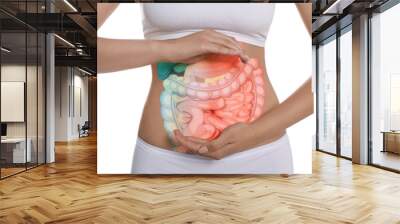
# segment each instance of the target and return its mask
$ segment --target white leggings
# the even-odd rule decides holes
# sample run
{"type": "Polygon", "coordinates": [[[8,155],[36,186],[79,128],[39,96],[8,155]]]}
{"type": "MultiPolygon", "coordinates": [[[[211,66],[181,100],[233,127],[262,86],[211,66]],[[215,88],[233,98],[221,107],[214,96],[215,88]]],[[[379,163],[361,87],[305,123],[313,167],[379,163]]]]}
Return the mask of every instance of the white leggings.
{"type": "Polygon", "coordinates": [[[213,160],[198,155],[186,154],[164,149],[149,144],[138,137],[135,149],[132,170],[132,174],[293,174],[292,154],[289,140],[286,134],[283,137],[269,144],[260,146],[228,156],[220,160],[213,160]]]}

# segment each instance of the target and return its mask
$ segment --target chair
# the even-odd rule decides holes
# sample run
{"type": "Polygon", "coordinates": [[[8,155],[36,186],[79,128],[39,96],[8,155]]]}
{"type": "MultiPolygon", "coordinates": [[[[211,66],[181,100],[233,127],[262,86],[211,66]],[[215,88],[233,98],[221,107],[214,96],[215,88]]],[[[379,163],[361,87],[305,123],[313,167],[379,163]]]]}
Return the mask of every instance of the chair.
{"type": "Polygon", "coordinates": [[[90,127],[89,121],[85,121],[85,122],[80,128],[80,125],[78,125],[79,134],[79,138],[83,137],[87,137],[89,135],[89,131],[90,127]]]}

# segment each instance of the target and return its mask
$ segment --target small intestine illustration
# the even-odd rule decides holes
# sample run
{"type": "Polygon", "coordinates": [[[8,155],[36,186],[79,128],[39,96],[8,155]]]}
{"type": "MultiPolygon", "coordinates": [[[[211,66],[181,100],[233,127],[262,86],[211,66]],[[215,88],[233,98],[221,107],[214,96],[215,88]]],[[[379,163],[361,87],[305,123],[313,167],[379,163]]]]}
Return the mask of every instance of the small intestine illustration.
{"type": "Polygon", "coordinates": [[[264,103],[265,92],[264,91],[265,83],[263,71],[256,59],[252,58],[245,63],[238,56],[216,55],[211,55],[200,61],[190,65],[169,63],[159,63],[157,66],[159,79],[163,80],[163,85],[164,89],[160,95],[161,111],[161,115],[163,119],[165,129],[171,138],[174,129],[178,129],[186,136],[191,136],[203,139],[210,140],[217,138],[224,129],[238,122],[251,122],[258,118],[261,114],[264,103]]]}

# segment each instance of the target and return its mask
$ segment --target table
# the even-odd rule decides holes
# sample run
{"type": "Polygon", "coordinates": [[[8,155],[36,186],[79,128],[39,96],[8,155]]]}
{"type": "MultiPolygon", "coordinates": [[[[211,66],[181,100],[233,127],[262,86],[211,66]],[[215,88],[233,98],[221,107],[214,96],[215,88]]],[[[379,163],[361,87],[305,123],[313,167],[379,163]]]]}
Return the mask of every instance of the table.
{"type": "Polygon", "coordinates": [[[5,139],[1,139],[1,153],[2,159],[6,159],[6,163],[22,163],[31,162],[31,146],[32,142],[30,138],[24,139],[26,138],[7,138],[5,139]],[[26,142],[28,143],[26,148],[26,152],[25,153],[25,148],[26,142]]]}
{"type": "Polygon", "coordinates": [[[384,131],[380,132],[383,133],[383,151],[381,152],[390,152],[398,154],[400,154],[400,131],[384,131]]]}

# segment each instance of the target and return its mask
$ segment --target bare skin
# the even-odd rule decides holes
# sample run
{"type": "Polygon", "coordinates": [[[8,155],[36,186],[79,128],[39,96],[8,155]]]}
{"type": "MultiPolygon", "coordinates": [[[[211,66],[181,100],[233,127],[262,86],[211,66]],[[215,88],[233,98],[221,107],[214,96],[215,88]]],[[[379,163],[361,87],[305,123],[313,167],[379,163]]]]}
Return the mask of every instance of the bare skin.
{"type": "Polygon", "coordinates": [[[98,28],[101,27],[109,16],[110,15],[113,13],[118,6],[120,4],[110,3],[103,3],[97,7],[97,24],[98,28]]]}
{"type": "MultiPolygon", "coordinates": [[[[139,136],[150,144],[163,148],[173,149],[164,130],[161,116],[154,116],[160,112],[159,98],[162,90],[162,83],[158,80],[155,63],[163,61],[193,63],[209,53],[239,55],[244,62],[250,57],[257,58],[264,67],[265,72],[264,48],[259,47],[239,42],[232,38],[212,30],[206,30],[181,38],[163,41],[145,40],[117,40],[98,38],[98,68],[101,73],[133,68],[151,64],[153,73],[153,79],[148,97],[143,113],[139,130],[139,136]]],[[[179,145],[177,149],[179,152],[200,154],[215,159],[221,159],[231,154],[249,149],[256,146],[269,143],[282,136],[287,128],[313,113],[313,97],[311,87],[311,77],[290,96],[280,104],[271,84],[266,75],[266,92],[264,110],[260,118],[251,123],[237,123],[225,129],[219,137],[211,142],[182,135],[179,131],[175,131],[175,140],[179,145]]],[[[311,4],[297,4],[298,10],[310,34],[311,34],[311,4]]],[[[117,4],[107,4],[98,6],[99,12],[105,12],[99,14],[99,20],[104,22],[106,17],[115,9],[117,4]],[[107,9],[99,9],[106,6],[107,9]]]]}
{"type": "Polygon", "coordinates": [[[150,64],[154,64],[160,61],[191,63],[201,59],[205,54],[214,53],[218,54],[239,55],[243,60],[247,60],[248,56],[244,52],[240,43],[233,38],[222,34],[212,30],[205,30],[177,39],[165,40],[161,41],[153,40],[119,40],[103,38],[98,38],[97,42],[99,54],[98,55],[98,69],[102,72],[109,72],[138,67],[150,64]]]}

